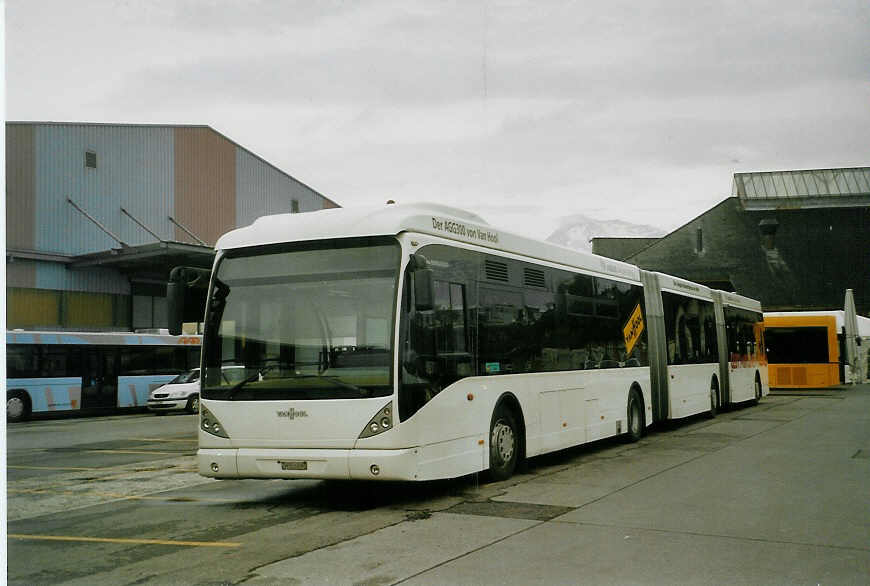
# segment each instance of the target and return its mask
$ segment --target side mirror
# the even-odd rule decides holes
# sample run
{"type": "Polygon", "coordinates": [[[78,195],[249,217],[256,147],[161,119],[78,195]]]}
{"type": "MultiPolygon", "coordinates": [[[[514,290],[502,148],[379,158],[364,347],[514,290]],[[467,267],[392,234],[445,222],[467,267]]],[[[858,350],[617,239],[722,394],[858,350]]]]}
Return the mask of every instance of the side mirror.
{"type": "Polygon", "coordinates": [[[412,254],[408,267],[413,276],[415,304],[415,310],[420,311],[425,311],[434,309],[434,287],[433,272],[429,265],[428,260],[423,256],[419,254],[412,254]]]}
{"type": "Polygon", "coordinates": [[[428,268],[419,270],[414,273],[415,309],[418,311],[425,311],[434,309],[434,291],[433,270],[428,268]]]}
{"type": "MultiPolygon", "coordinates": [[[[210,270],[200,268],[183,266],[172,269],[167,286],[167,307],[168,329],[171,335],[181,335],[182,325],[188,313],[192,311],[191,307],[195,299],[190,289],[207,290],[210,276],[210,270]]],[[[198,315],[201,309],[197,311],[198,315]]]]}
{"type": "Polygon", "coordinates": [[[167,302],[168,330],[171,335],[180,335],[182,330],[183,318],[186,296],[186,284],[170,280],[167,285],[167,302]]]}

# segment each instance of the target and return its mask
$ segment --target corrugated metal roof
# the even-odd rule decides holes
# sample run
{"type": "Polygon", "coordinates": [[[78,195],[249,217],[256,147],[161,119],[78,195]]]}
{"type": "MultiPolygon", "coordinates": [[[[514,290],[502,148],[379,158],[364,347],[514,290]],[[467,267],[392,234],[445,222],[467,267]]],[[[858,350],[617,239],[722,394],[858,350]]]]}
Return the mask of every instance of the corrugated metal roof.
{"type": "Polygon", "coordinates": [[[739,197],[743,200],[797,198],[840,197],[865,196],[870,195],[870,167],[824,169],[764,172],[735,173],[733,178],[732,195],[739,197]]]}

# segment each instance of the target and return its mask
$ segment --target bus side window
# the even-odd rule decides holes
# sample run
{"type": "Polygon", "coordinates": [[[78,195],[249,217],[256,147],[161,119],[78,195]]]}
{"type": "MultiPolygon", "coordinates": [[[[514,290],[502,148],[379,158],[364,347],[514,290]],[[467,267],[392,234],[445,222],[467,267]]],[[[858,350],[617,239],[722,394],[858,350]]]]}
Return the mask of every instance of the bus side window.
{"type": "Polygon", "coordinates": [[[480,289],[480,308],[478,313],[480,373],[485,375],[508,374],[515,372],[524,372],[528,352],[522,335],[523,297],[521,292],[505,288],[490,287],[480,289]]]}
{"type": "Polygon", "coordinates": [[[699,363],[712,363],[718,361],[717,342],[712,302],[688,297],[666,291],[661,293],[665,317],[665,330],[668,349],[668,364],[675,365],[699,363]]]}
{"type": "Polygon", "coordinates": [[[441,280],[434,280],[434,308],[428,311],[418,312],[417,345],[417,352],[423,362],[422,367],[426,377],[434,383],[436,391],[463,377],[471,375],[471,357],[467,351],[467,323],[465,306],[465,285],[441,280]]]}
{"type": "Polygon", "coordinates": [[[31,345],[9,345],[7,348],[7,377],[12,379],[17,378],[30,378],[40,376],[38,369],[38,347],[31,345]]]}

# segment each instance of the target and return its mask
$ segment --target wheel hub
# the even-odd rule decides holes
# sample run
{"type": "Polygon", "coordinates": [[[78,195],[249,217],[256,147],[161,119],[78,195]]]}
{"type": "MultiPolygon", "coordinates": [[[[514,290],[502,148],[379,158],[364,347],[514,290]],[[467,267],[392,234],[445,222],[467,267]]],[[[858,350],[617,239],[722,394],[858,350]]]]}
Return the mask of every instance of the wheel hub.
{"type": "Polygon", "coordinates": [[[514,436],[512,428],[499,421],[493,428],[492,441],[496,449],[497,453],[503,462],[508,462],[512,457],[514,450],[514,436]]]}
{"type": "Polygon", "coordinates": [[[14,419],[21,417],[24,411],[24,402],[20,398],[16,397],[11,398],[7,399],[7,408],[6,408],[8,416],[14,419]]]}

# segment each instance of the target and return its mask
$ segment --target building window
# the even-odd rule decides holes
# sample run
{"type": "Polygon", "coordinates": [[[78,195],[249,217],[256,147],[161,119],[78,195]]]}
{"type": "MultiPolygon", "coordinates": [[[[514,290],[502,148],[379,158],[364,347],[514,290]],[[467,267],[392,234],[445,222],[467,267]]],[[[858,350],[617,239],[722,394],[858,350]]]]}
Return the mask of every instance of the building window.
{"type": "Polygon", "coordinates": [[[92,151],[85,151],[85,168],[92,168],[97,169],[97,156],[96,152],[92,151]]]}
{"type": "Polygon", "coordinates": [[[296,199],[292,199],[291,202],[291,213],[299,213],[299,201],[296,199]]]}
{"type": "Polygon", "coordinates": [[[696,252],[700,254],[704,251],[703,244],[703,232],[701,227],[697,227],[696,232],[696,252]]]}

